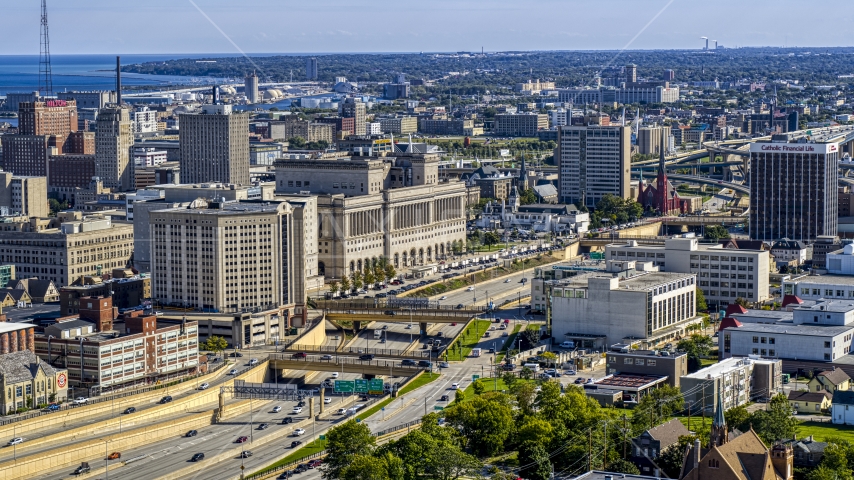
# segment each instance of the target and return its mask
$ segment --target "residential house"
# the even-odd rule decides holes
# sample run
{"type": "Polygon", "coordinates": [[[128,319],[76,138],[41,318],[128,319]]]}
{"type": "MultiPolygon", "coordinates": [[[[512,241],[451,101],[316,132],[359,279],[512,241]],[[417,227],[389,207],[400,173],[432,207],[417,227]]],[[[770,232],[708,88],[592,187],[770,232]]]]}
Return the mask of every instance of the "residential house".
{"type": "Polygon", "coordinates": [[[798,412],[807,413],[830,411],[832,404],[832,393],[823,390],[814,392],[806,391],[789,391],[788,398],[791,408],[798,412]]]}
{"type": "Polygon", "coordinates": [[[33,303],[45,303],[58,302],[60,298],[59,291],[52,280],[41,280],[37,278],[19,279],[13,288],[25,290],[30,297],[33,303]]]}
{"type": "Polygon", "coordinates": [[[808,383],[809,391],[811,392],[826,391],[832,393],[838,390],[849,390],[850,386],[851,378],[840,368],[833,367],[833,369],[819,372],[815,374],[814,378],[808,383]]]}
{"type": "Polygon", "coordinates": [[[631,460],[639,469],[641,474],[659,476],[661,472],[655,461],[663,452],[677,444],[680,436],[690,435],[688,429],[677,419],[673,419],[665,423],[648,430],[631,440],[632,454],[631,460]]]}
{"type": "Polygon", "coordinates": [[[804,242],[786,239],[782,239],[773,243],[771,249],[771,254],[774,258],[778,267],[785,266],[796,266],[804,264],[808,258],[808,247],[804,242]]]}
{"type": "Polygon", "coordinates": [[[14,288],[4,288],[0,290],[0,306],[4,307],[16,307],[21,308],[31,306],[32,302],[31,298],[26,290],[14,288]]]}
{"type": "Polygon", "coordinates": [[[832,423],[837,424],[854,425],[854,391],[838,390],[833,392],[832,401],[832,423]]]}
{"type": "Polygon", "coordinates": [[[792,446],[794,453],[794,467],[801,467],[814,468],[820,463],[828,443],[815,441],[811,435],[801,440],[795,439],[784,442],[792,446]]]}

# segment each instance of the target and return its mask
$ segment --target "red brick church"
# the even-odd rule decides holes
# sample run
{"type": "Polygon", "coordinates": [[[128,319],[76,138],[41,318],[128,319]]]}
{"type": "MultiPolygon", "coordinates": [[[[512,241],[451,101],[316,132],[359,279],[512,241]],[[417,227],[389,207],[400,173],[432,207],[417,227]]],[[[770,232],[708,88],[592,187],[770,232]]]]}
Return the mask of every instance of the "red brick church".
{"type": "Polygon", "coordinates": [[[643,172],[640,176],[637,201],[648,211],[657,211],[664,215],[669,215],[685,213],[689,213],[693,210],[692,205],[693,198],[688,198],[682,199],[667,178],[664,153],[666,144],[666,136],[663,136],[660,149],[659,165],[658,174],[655,183],[650,182],[648,185],[644,185],[643,172]]]}

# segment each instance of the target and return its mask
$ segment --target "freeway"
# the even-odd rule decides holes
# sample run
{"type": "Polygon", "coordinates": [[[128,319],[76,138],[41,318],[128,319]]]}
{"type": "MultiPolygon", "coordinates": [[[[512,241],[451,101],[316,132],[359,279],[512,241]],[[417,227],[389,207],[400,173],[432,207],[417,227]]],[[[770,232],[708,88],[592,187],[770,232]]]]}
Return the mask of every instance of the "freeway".
{"type": "Polygon", "coordinates": [[[454,305],[458,304],[484,306],[488,297],[498,306],[503,299],[519,298],[519,293],[523,296],[530,293],[530,283],[520,283],[522,278],[530,280],[533,276],[533,271],[525,271],[483,282],[476,284],[471,292],[466,289],[457,290],[441,295],[432,296],[429,300],[438,300],[444,305],[454,305]]]}

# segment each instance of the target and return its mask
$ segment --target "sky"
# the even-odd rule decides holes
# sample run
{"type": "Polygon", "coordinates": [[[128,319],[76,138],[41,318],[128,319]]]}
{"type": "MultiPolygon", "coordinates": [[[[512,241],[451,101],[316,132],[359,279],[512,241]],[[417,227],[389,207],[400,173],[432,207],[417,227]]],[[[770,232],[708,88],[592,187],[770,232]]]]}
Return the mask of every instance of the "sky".
{"type": "MultiPolygon", "coordinates": [[[[854,22],[851,0],[823,0],[819,9],[802,0],[718,0],[710,3],[693,0],[418,0],[147,0],[142,2],[119,0],[48,0],[51,54],[236,53],[419,52],[529,50],[692,49],[702,47],[701,35],[727,46],[851,46],[854,41],[845,26],[854,22]]],[[[39,0],[0,0],[0,17],[4,28],[0,34],[0,55],[39,54],[39,0]]]]}

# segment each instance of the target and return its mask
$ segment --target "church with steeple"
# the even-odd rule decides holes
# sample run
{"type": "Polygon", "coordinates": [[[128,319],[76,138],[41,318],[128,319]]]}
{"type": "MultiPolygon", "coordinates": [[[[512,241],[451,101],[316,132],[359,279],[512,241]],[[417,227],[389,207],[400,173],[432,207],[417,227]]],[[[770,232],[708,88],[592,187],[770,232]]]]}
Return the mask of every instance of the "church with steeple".
{"type": "Polygon", "coordinates": [[[696,438],[693,445],[686,448],[680,479],[693,480],[793,480],[793,465],[794,455],[792,447],[787,444],[776,444],[769,450],[751,427],[748,432],[728,431],[724,413],[723,397],[719,394],[711,429],[708,448],[702,447],[700,439],[696,438]]]}
{"type": "Polygon", "coordinates": [[[658,173],[654,183],[645,184],[642,171],[639,182],[637,200],[647,211],[658,212],[663,215],[671,215],[692,212],[696,197],[681,198],[667,177],[665,161],[665,152],[667,143],[667,129],[662,129],[661,145],[659,149],[659,158],[658,173]]]}

